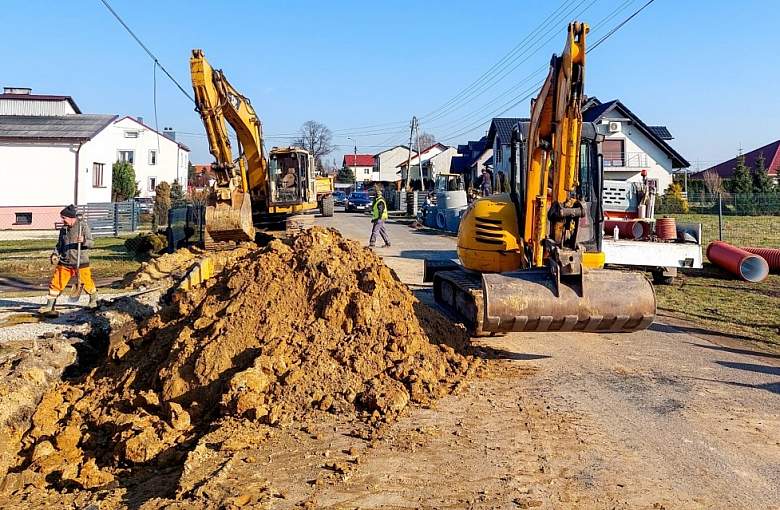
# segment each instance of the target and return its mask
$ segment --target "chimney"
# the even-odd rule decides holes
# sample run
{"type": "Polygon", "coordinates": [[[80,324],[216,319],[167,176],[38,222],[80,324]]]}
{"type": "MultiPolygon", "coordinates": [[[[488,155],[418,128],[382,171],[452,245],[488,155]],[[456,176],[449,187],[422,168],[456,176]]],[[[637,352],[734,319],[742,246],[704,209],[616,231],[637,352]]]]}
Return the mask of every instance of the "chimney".
{"type": "Polygon", "coordinates": [[[138,122],[142,124],[143,124],[143,117],[139,116],[138,115],[137,120],[138,122]]]}
{"type": "Polygon", "coordinates": [[[176,134],[172,127],[164,127],[162,135],[171,140],[174,141],[176,140],[176,134]]]}
{"type": "Polygon", "coordinates": [[[31,88],[17,87],[4,87],[3,92],[5,94],[30,95],[31,93],[31,88]]]}

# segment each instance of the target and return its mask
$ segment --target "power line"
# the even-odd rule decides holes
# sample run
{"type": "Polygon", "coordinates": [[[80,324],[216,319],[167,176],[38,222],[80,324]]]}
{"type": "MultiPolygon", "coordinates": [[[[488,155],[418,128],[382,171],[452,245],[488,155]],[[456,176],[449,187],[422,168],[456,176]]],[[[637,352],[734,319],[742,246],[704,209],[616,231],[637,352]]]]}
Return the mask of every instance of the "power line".
{"type": "Polygon", "coordinates": [[[151,51],[122,19],[106,0],[100,0],[101,2],[133,38],[149,56],[154,62],[159,67],[187,98],[195,104],[195,101],[191,94],[187,92],[159,61],[159,60],[151,51]]]}
{"type": "Polygon", "coordinates": [[[627,18],[622,22],[616,26],[595,43],[589,47],[589,49],[585,52],[588,53],[598,47],[602,43],[610,37],[629,21],[636,16],[649,5],[654,2],[654,0],[650,0],[633,13],[627,18]]]}

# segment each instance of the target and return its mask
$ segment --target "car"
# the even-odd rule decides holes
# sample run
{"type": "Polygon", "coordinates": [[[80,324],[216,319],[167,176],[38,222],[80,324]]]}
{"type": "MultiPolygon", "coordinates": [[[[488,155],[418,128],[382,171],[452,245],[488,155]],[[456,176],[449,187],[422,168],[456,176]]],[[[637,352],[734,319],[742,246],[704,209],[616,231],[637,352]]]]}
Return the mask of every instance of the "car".
{"type": "Polygon", "coordinates": [[[339,206],[345,206],[346,204],[347,196],[345,192],[343,191],[334,191],[332,194],[334,198],[334,205],[339,206]]]}
{"type": "Polygon", "coordinates": [[[345,207],[347,212],[358,211],[365,211],[371,208],[372,201],[370,197],[367,192],[352,192],[347,198],[345,207]]]}

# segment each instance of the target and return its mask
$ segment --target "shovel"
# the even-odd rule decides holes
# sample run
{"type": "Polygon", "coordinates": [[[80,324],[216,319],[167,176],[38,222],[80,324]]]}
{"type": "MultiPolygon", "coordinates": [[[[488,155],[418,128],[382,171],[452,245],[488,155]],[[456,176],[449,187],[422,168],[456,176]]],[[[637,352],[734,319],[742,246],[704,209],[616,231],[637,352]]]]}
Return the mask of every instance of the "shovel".
{"type": "Polygon", "coordinates": [[[80,262],[81,250],[82,244],[80,240],[82,236],[82,226],[79,220],[79,225],[77,237],[79,241],[77,245],[77,253],[76,276],[76,280],[72,289],[69,296],[70,301],[78,301],[82,295],[83,285],[80,279],[80,262]]]}

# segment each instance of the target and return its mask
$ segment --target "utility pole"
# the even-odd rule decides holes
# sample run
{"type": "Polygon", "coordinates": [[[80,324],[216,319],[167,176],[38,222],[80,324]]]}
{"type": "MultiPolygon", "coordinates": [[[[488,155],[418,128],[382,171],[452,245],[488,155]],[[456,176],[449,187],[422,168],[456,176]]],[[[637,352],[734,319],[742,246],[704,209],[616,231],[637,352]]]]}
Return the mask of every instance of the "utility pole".
{"type": "Polygon", "coordinates": [[[357,146],[356,142],[353,138],[349,137],[346,138],[352,141],[354,145],[353,156],[353,168],[354,184],[356,188],[357,186],[357,146]]]}
{"type": "Polygon", "coordinates": [[[416,115],[415,117],[414,115],[410,124],[410,133],[408,150],[408,154],[406,175],[402,177],[402,181],[401,185],[402,191],[406,189],[409,183],[409,176],[411,168],[410,167],[411,162],[412,140],[413,134],[415,130],[417,123],[416,115]]]}
{"type": "Polygon", "coordinates": [[[418,158],[418,165],[420,174],[420,178],[422,182],[423,188],[424,191],[428,191],[425,185],[425,181],[423,173],[422,158],[422,149],[420,145],[419,136],[419,122],[416,122],[415,125],[416,138],[418,158]]]}

